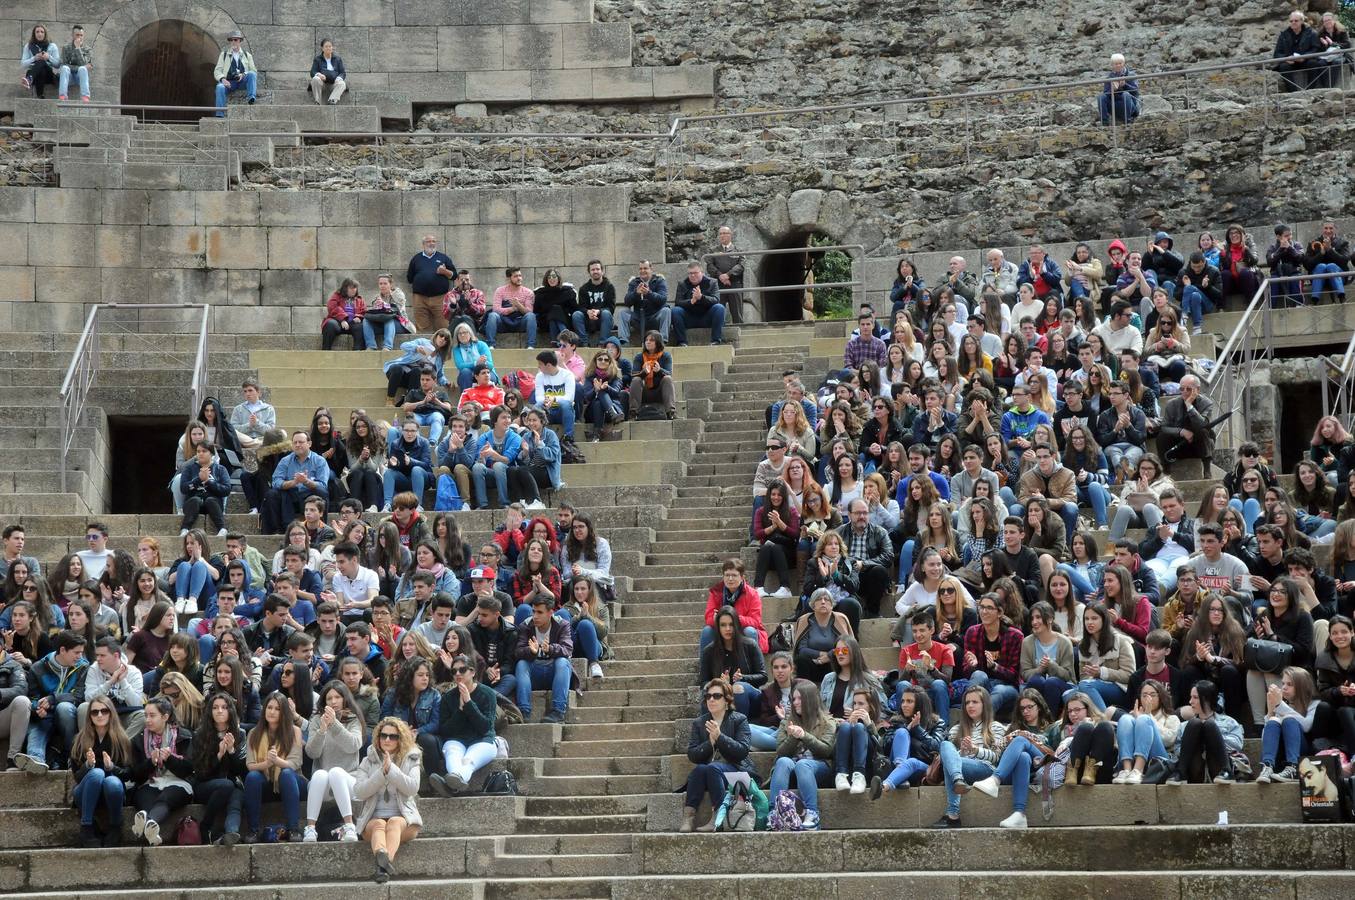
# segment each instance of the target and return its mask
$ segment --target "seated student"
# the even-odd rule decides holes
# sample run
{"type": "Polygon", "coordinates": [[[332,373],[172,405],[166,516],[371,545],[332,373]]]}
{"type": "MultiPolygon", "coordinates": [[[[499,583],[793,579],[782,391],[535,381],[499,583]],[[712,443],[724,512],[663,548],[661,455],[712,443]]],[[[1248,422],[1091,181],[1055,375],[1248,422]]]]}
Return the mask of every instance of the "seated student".
{"type": "Polygon", "coordinates": [[[1186,515],[1184,497],[1179,490],[1173,487],[1164,490],[1159,494],[1158,503],[1162,517],[1148,532],[1144,540],[1138,546],[1137,552],[1147,568],[1153,572],[1160,587],[1161,596],[1166,597],[1176,589],[1176,568],[1195,552],[1195,532],[1198,522],[1186,515]]]}
{"type": "Polygon", "coordinates": [[[127,784],[131,779],[132,741],[124,731],[110,698],[97,696],[89,705],[93,713],[82,726],[72,746],[72,801],[80,813],[82,847],[119,846],[122,842],[122,816],[127,784]],[[101,807],[105,811],[107,830],[101,834],[96,829],[95,815],[101,807]]]}
{"type": "Polygon", "coordinates": [[[818,690],[809,684],[796,684],[791,693],[791,707],[777,730],[777,758],[772,771],[769,796],[775,798],[781,791],[790,789],[792,776],[795,780],[795,788],[806,809],[802,822],[804,830],[817,830],[819,825],[818,788],[827,785],[832,771],[829,761],[835,749],[837,722],[823,707],[818,690]]]}
{"type": "Polygon", "coordinates": [[[439,734],[441,695],[433,686],[433,666],[427,659],[417,656],[401,667],[393,687],[387,691],[381,705],[381,717],[398,719],[406,724],[414,732],[416,744],[428,755],[430,773],[442,773],[443,764],[439,734]]]}
{"type": "Polygon", "coordinates": [[[331,590],[322,594],[322,600],[337,604],[341,617],[345,620],[360,618],[370,609],[379,592],[378,578],[376,573],[360,564],[360,549],[351,543],[340,543],[334,547],[336,570],[331,581],[331,590]]]}
{"type": "Polygon", "coordinates": [[[1230,753],[1242,751],[1244,741],[1243,728],[1236,720],[1218,710],[1219,690],[1211,681],[1203,680],[1194,684],[1190,691],[1189,700],[1190,715],[1185,718],[1180,732],[1179,753],[1176,765],[1165,783],[1171,786],[1192,783],[1232,784],[1234,780],[1230,753]]]}
{"type": "Polygon", "coordinates": [[[909,617],[914,642],[901,648],[898,663],[900,675],[890,707],[897,710],[906,691],[914,689],[924,691],[930,700],[929,707],[942,719],[948,721],[950,685],[955,672],[954,649],[952,645],[933,640],[936,630],[936,616],[934,607],[924,607],[913,610],[909,617]]]}
{"type": "MultiPolygon", "coordinates": [[[[143,683],[146,693],[152,696],[159,692],[159,685],[166,675],[172,672],[177,672],[185,676],[191,684],[197,685],[202,682],[203,668],[200,660],[197,641],[186,632],[173,632],[167,638],[166,651],[155,669],[143,676],[143,683]]],[[[184,721],[183,725],[195,727],[197,723],[184,721]]]]}
{"type": "Polygon", "coordinates": [[[1002,544],[994,553],[1001,557],[1011,575],[1023,589],[1025,604],[1030,606],[1039,599],[1039,585],[1044,583],[1041,573],[1040,559],[1035,551],[1024,545],[1025,523],[1018,516],[1008,516],[1003,520],[1002,531],[1002,544]]]}
{"type": "Polygon", "coordinates": [[[1126,708],[1137,698],[1143,684],[1148,681],[1154,681],[1163,685],[1167,692],[1165,711],[1178,711],[1187,704],[1189,685],[1194,682],[1180,669],[1169,665],[1167,661],[1171,654],[1174,644],[1171,634],[1166,629],[1160,628],[1149,632],[1145,642],[1145,664],[1131,674],[1126,691],[1126,708]]]}
{"type": "Polygon", "coordinates": [[[286,648],[289,661],[296,665],[300,665],[309,671],[311,684],[318,686],[323,684],[330,679],[330,666],[315,655],[313,638],[304,631],[295,631],[288,640],[286,648]]]}
{"type": "Polygon", "coordinates": [[[1061,710],[1064,694],[1080,680],[1074,668],[1074,648],[1071,640],[1056,630],[1056,612],[1049,602],[1039,601],[1030,610],[1031,633],[1023,639],[1021,653],[1021,677],[1026,686],[1039,692],[1051,710],[1061,710]]]}
{"type": "Polygon", "coordinates": [[[1330,621],[1327,640],[1316,661],[1318,696],[1332,708],[1334,720],[1327,725],[1329,740],[1349,755],[1355,747],[1355,645],[1351,642],[1355,634],[1355,624],[1347,615],[1334,615],[1330,621]]]}
{"type": "Polygon", "coordinates": [[[39,774],[48,771],[49,751],[56,768],[66,768],[69,750],[76,733],[78,708],[83,700],[89,663],[84,654],[85,636],[66,630],[57,633],[52,643],[53,650],[30,664],[27,676],[30,715],[27,726],[26,753],[14,754],[14,765],[21,770],[39,774]]]}
{"type": "Polygon", "coordinates": [[[936,757],[949,729],[949,722],[933,711],[927,692],[917,686],[909,686],[897,698],[898,711],[887,723],[893,734],[882,734],[882,738],[889,743],[889,757],[894,769],[882,780],[878,775],[872,778],[869,791],[871,800],[878,800],[884,793],[896,790],[920,777],[936,757]]]}
{"type": "Polygon", "coordinates": [[[808,606],[804,599],[812,598],[817,591],[825,590],[834,601],[834,609],[843,613],[850,623],[852,634],[858,633],[862,609],[857,593],[859,589],[858,574],[847,555],[844,539],[839,531],[826,531],[819,540],[813,556],[806,563],[802,581],[801,608],[808,606]]]}
{"type": "Polygon", "coordinates": [[[1113,725],[1105,713],[1097,707],[1088,695],[1080,691],[1075,691],[1065,699],[1058,753],[1059,758],[1067,758],[1064,784],[1090,787],[1111,782],[1116,759],[1116,733],[1113,725]]]}
{"type": "MultiPolygon", "coordinates": [[[[477,616],[476,610],[481,600],[488,600],[496,604],[509,624],[516,622],[516,608],[510,593],[498,588],[500,581],[498,572],[490,566],[482,565],[471,569],[470,574],[471,591],[460,596],[456,603],[457,623],[467,625],[477,616]]],[[[481,558],[485,557],[482,551],[481,558]]]]}
{"type": "Polygon", "coordinates": [[[341,628],[337,604],[323,602],[316,607],[316,620],[306,627],[306,632],[313,638],[313,651],[317,659],[325,663],[332,671],[345,643],[345,639],[341,628]]]}
{"type": "Polygon", "coordinates": [[[700,652],[700,682],[705,683],[715,679],[723,679],[732,685],[734,708],[747,717],[756,711],[757,693],[766,681],[764,661],[758,638],[740,633],[739,613],[731,606],[721,606],[714,614],[713,637],[711,642],[702,645],[700,652]]]}
{"type": "Polygon", "coordinates": [[[272,667],[286,658],[286,642],[295,629],[285,623],[290,613],[290,605],[284,597],[276,593],[269,595],[265,601],[263,614],[259,621],[243,630],[242,634],[256,666],[266,676],[272,667]]]}
{"type": "Polygon", "coordinates": [[[997,775],[1007,728],[995,719],[992,701],[987,690],[976,684],[968,686],[963,693],[958,723],[950,728],[948,739],[941,743],[939,750],[947,797],[947,805],[944,815],[931,827],[938,828],[960,828],[960,796],[974,786],[983,783],[983,791],[991,796],[997,796],[997,782],[1010,779],[1013,787],[1013,814],[1001,823],[1005,828],[1026,828],[1024,812],[1029,785],[1030,757],[1025,752],[1010,755],[1010,770],[1005,776],[997,775]]]}
{"type": "Polygon", "coordinates": [[[391,442],[387,451],[387,467],[383,476],[384,503],[382,512],[391,512],[394,498],[398,493],[411,491],[416,499],[417,505],[421,508],[427,481],[432,471],[431,446],[428,440],[420,435],[418,423],[411,417],[402,424],[399,439],[391,442]]]}
{"type": "Polygon", "coordinates": [[[507,506],[511,501],[508,484],[508,469],[517,464],[520,455],[521,439],[517,432],[510,428],[514,414],[504,406],[494,406],[490,413],[492,428],[484,432],[478,440],[475,453],[476,459],[471,471],[475,495],[475,509],[489,508],[486,479],[493,476],[500,504],[507,506]]]}
{"type": "Polygon", "coordinates": [[[246,763],[248,772],[244,780],[244,802],[247,831],[243,843],[250,844],[258,842],[263,802],[276,799],[281,801],[288,831],[294,841],[304,836],[299,826],[300,800],[307,790],[307,779],[301,774],[304,740],[301,728],[297,725],[291,700],[281,692],[274,692],[265,699],[261,721],[248,733],[246,763]]]}
{"type": "Polygon", "coordinates": [[[163,841],[161,830],[171,813],[187,804],[192,798],[194,773],[191,729],[178,722],[171,700],[157,696],[147,702],[145,713],[145,728],[140,740],[133,742],[130,781],[138,784],[133,794],[133,804],[137,810],[132,827],[133,836],[145,839],[147,846],[159,846],[163,841]]]}
{"type": "Polygon", "coordinates": [[[90,702],[99,698],[107,698],[111,703],[124,731],[133,739],[140,735],[144,721],[143,709],[145,698],[142,672],[123,655],[121,645],[116,638],[106,635],[96,640],[93,663],[87,670],[84,687],[84,701],[78,708],[78,725],[82,730],[88,717],[90,702]]]}
{"type": "Polygon", "coordinates": [[[395,657],[398,648],[406,630],[395,623],[392,605],[388,598],[378,597],[373,600],[371,608],[370,638],[372,643],[380,652],[384,660],[389,664],[395,657]]]}
{"type": "Polygon", "coordinates": [[[1119,718],[1116,725],[1121,768],[1111,780],[1116,784],[1141,784],[1148,760],[1171,761],[1180,734],[1180,721],[1173,709],[1173,699],[1167,686],[1159,680],[1145,680],[1140,687],[1134,712],[1128,712],[1119,718]]]}
{"type": "Polygon", "coordinates": [[[497,752],[495,732],[496,706],[496,693],[491,687],[477,681],[475,664],[468,655],[455,656],[451,670],[454,680],[451,688],[442,697],[438,718],[438,736],[441,741],[441,753],[446,772],[445,776],[434,773],[429,777],[430,785],[442,796],[451,796],[467,788],[476,771],[486,766],[496,758],[497,752]]]}
{"type": "Polygon", "coordinates": [[[172,564],[168,582],[176,597],[174,608],[179,613],[194,614],[215,596],[216,583],[220,580],[225,568],[225,562],[218,556],[212,556],[205,533],[197,529],[182,533],[183,555],[172,564]]]}
{"type": "Polygon", "coordinates": [[[525,720],[529,720],[532,692],[539,685],[550,685],[552,707],[541,720],[546,724],[560,724],[565,718],[572,672],[569,661],[573,654],[573,632],[568,616],[554,615],[555,599],[551,594],[537,591],[531,595],[531,614],[517,627],[518,639],[515,657],[516,700],[525,720]]]}
{"type": "MultiPolygon", "coordinates": [[[[1261,640],[1283,643],[1292,647],[1291,665],[1306,669],[1312,667],[1314,660],[1313,620],[1301,605],[1301,591],[1296,581],[1288,576],[1281,576],[1271,586],[1268,593],[1268,603],[1257,610],[1251,635],[1261,640]]],[[[1254,722],[1262,722],[1269,715],[1268,688],[1281,682],[1282,674],[1250,669],[1246,675],[1246,685],[1254,722]]]]}
{"type": "Polygon", "coordinates": [[[215,461],[215,445],[206,440],[195,447],[195,458],[184,465],[180,471],[180,489],[183,495],[183,512],[180,535],[184,536],[194,528],[200,513],[205,513],[220,537],[225,537],[227,533],[223,510],[223,506],[232,489],[230,476],[225,467],[215,461]]]}
{"type": "Polygon", "coordinates": [[[432,366],[424,366],[419,373],[419,386],[407,392],[400,407],[419,425],[428,428],[428,440],[431,445],[437,445],[448,420],[455,412],[455,408],[450,401],[445,391],[440,389],[437,383],[436,372],[432,366]]]}
{"type": "Polygon", "coordinates": [[[481,596],[477,601],[472,619],[467,627],[474,649],[484,664],[484,670],[481,679],[501,695],[511,699],[516,697],[515,659],[518,640],[517,630],[511,620],[504,616],[500,602],[491,596],[481,596]]]}
{"type": "MultiPolygon", "coordinates": [[[[453,624],[457,602],[447,593],[438,593],[430,596],[422,606],[419,624],[412,627],[411,633],[419,635],[433,647],[441,647],[447,632],[453,624]]],[[[420,573],[425,582],[426,588],[431,595],[431,576],[427,573],[420,573]]]]}
{"type": "MultiPolygon", "coordinates": [[[[1115,562],[1105,568],[1102,575],[1101,601],[1114,615],[1116,629],[1126,634],[1137,644],[1141,645],[1152,626],[1153,601],[1134,578],[1124,559],[1127,553],[1127,547],[1134,547],[1133,542],[1117,542],[1115,562]]],[[[1151,578],[1151,572],[1140,565],[1140,573],[1151,578]]],[[[1135,556],[1126,561],[1138,562],[1135,556]]]]}
{"type": "Polygon", "coordinates": [[[1065,693],[1064,702],[1075,692],[1085,693],[1100,711],[1111,705],[1125,707],[1127,695],[1125,689],[1135,669],[1135,652],[1133,639],[1116,627],[1123,620],[1115,617],[1104,604],[1088,604],[1084,610],[1082,639],[1078,647],[1080,662],[1080,679],[1075,688],[1065,693]]]}
{"type": "Polygon", "coordinates": [[[967,685],[983,687],[986,701],[999,715],[1008,710],[1015,701],[1019,676],[1020,658],[1023,635],[1020,629],[1003,619],[998,596],[986,593],[978,601],[979,623],[965,631],[963,656],[959,672],[967,685]]]}
{"type": "Polygon", "coordinates": [[[363,663],[375,681],[380,682],[384,676],[386,665],[386,660],[380,647],[373,642],[371,626],[361,620],[348,624],[344,631],[345,641],[343,650],[336,658],[336,666],[342,665],[344,659],[350,657],[363,663]]]}
{"type": "Polygon", "coordinates": [[[641,351],[635,355],[631,365],[632,379],[629,385],[630,401],[630,418],[637,418],[642,405],[659,403],[662,407],[668,420],[676,417],[675,384],[672,377],[673,365],[671,353],[664,348],[664,340],[658,331],[650,331],[645,334],[641,351]]]}
{"type": "MultiPolygon", "coordinates": [[[[315,596],[298,588],[298,576],[292,572],[284,572],[275,576],[273,580],[274,592],[283,598],[288,604],[286,623],[295,630],[302,630],[314,620],[315,604],[306,597],[315,596]]],[[[305,570],[307,576],[315,576],[316,573],[305,570]]]]}
{"type": "Polygon", "coordinates": [[[208,696],[206,715],[193,736],[194,801],[206,807],[202,820],[204,843],[232,847],[240,841],[240,823],[243,807],[243,790],[241,781],[247,774],[245,747],[246,739],[240,723],[234,699],[227,693],[215,693],[208,696]]]}
{"type": "Polygon", "coordinates": [[[340,681],[333,681],[320,690],[319,710],[311,719],[304,749],[306,757],[312,760],[312,775],[308,788],[306,821],[302,842],[318,842],[316,826],[327,792],[331,794],[343,822],[339,832],[339,842],[353,843],[358,840],[352,809],[352,789],[364,736],[364,723],[352,695],[340,681]]]}

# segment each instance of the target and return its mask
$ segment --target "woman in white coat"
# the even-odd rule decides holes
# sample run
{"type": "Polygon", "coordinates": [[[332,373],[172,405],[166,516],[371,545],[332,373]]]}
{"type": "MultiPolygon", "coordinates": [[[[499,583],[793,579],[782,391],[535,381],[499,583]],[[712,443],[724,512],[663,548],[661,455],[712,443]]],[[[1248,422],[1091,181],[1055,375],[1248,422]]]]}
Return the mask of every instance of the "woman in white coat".
{"type": "Polygon", "coordinates": [[[353,794],[364,805],[356,827],[372,848],[376,860],[375,883],[386,883],[394,872],[392,862],[402,843],[415,839],[423,822],[416,807],[421,774],[421,753],[417,747],[414,734],[404,722],[393,717],[385,717],[377,723],[371,747],[359,767],[353,794]]]}

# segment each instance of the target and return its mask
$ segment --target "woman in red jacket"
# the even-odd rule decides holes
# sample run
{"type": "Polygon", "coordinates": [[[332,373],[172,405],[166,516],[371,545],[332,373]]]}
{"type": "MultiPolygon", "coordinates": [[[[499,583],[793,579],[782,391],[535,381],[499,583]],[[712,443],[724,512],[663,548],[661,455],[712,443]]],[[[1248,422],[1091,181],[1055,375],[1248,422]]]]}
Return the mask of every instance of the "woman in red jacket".
{"type": "Polygon", "coordinates": [[[322,350],[331,350],[335,339],[339,336],[346,335],[351,337],[353,350],[365,350],[365,341],[362,329],[362,323],[365,316],[365,303],[360,294],[360,284],[352,278],[345,278],[338,289],[330,297],[327,303],[327,315],[322,324],[322,350]]]}
{"type": "Polygon", "coordinates": [[[758,643],[759,648],[764,654],[770,651],[768,637],[762,623],[762,605],[761,598],[746,580],[746,569],[740,558],[730,557],[723,562],[722,580],[710,589],[705,617],[706,624],[700,635],[699,649],[703,651],[715,639],[715,615],[723,606],[733,606],[744,635],[758,643]]]}

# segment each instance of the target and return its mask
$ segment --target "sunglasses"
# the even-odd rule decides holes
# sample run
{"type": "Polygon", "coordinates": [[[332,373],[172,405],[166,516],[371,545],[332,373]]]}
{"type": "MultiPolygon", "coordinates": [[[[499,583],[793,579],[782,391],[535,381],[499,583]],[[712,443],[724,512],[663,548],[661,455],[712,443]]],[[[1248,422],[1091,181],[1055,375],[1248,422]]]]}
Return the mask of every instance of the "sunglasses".
{"type": "Polygon", "coordinates": [[[705,694],[705,700],[725,700],[726,698],[724,694],[720,692],[712,692],[705,694]]]}
{"type": "Polygon", "coordinates": [[[470,670],[468,667],[462,666],[451,669],[454,676],[458,676],[463,675],[469,672],[470,670]]]}
{"type": "Polygon", "coordinates": [[[90,534],[85,536],[88,542],[93,542],[98,540],[103,536],[99,534],[90,534]]]}
{"type": "Polygon", "coordinates": [[[111,715],[111,711],[106,708],[96,708],[91,710],[89,714],[92,716],[107,716],[111,715]]]}
{"type": "Polygon", "coordinates": [[[953,587],[940,587],[938,590],[938,594],[955,594],[957,590],[953,587]]]}
{"type": "Polygon", "coordinates": [[[25,592],[37,592],[38,589],[36,585],[32,584],[25,584],[22,589],[25,592]]]}
{"type": "Polygon", "coordinates": [[[378,736],[380,740],[399,740],[399,733],[388,733],[382,733],[378,736]]]}

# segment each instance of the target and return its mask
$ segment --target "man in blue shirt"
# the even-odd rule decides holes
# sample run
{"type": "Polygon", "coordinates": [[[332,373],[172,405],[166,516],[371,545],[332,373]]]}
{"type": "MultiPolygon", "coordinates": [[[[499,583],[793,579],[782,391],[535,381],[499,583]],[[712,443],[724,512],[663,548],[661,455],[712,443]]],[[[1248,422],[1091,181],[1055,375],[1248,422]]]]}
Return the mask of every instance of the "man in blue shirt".
{"type": "Polygon", "coordinates": [[[271,487],[278,492],[284,523],[292,522],[297,518],[306,498],[314,493],[328,500],[327,485],[330,471],[326,460],[317,454],[310,453],[310,438],[306,431],[295,431],[291,439],[293,452],[283,457],[275,470],[271,487]]]}
{"type": "Polygon", "coordinates": [[[450,291],[451,280],[457,276],[456,266],[449,256],[437,250],[438,240],[433,234],[427,234],[422,241],[422,251],[411,258],[407,270],[407,281],[411,287],[413,295],[412,309],[416,330],[422,334],[429,334],[448,323],[442,312],[444,296],[450,291]]]}

